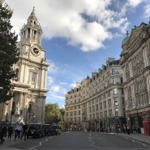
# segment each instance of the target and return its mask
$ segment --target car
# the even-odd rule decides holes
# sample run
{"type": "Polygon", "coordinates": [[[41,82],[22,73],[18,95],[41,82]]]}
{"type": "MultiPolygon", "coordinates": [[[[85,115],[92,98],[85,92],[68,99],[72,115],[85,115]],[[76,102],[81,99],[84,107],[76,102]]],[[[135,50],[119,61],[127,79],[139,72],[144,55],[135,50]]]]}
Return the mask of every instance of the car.
{"type": "Polygon", "coordinates": [[[52,125],[52,127],[51,125],[52,129],[54,129],[56,135],[60,135],[61,133],[61,128],[57,125],[52,125]]]}
{"type": "Polygon", "coordinates": [[[52,132],[51,129],[51,125],[49,124],[43,124],[42,127],[43,127],[45,136],[49,136],[54,134],[52,132]]]}
{"type": "Polygon", "coordinates": [[[28,139],[30,137],[34,137],[32,138],[36,137],[40,137],[39,138],[44,136],[45,135],[44,130],[42,126],[42,124],[38,123],[32,123],[28,125],[28,130],[27,135],[28,139]]]}

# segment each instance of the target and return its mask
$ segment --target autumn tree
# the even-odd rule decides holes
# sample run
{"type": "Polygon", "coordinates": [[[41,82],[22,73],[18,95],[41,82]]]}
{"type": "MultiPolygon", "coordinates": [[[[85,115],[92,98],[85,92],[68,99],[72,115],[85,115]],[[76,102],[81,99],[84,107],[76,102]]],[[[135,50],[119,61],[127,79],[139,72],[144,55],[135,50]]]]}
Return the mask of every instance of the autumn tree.
{"type": "Polygon", "coordinates": [[[4,0],[0,0],[0,103],[6,103],[6,101],[10,100],[13,95],[13,85],[11,81],[15,78],[16,74],[15,75],[15,70],[13,70],[13,65],[18,62],[19,56],[19,52],[17,48],[17,38],[16,34],[11,31],[13,26],[11,25],[10,20],[12,16],[13,12],[12,11],[6,3],[4,3],[4,0]]]}

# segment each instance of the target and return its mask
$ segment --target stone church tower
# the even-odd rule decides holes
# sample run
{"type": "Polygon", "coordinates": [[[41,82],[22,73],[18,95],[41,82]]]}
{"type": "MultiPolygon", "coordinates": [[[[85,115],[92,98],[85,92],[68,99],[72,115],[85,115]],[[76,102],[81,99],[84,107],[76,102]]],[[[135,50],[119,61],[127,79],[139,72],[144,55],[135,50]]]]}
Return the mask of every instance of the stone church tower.
{"type": "Polygon", "coordinates": [[[4,106],[3,116],[2,120],[5,121],[9,121],[13,123],[17,122],[28,122],[26,123],[35,122],[44,122],[45,103],[46,93],[47,92],[46,87],[47,75],[48,63],[45,57],[45,52],[43,48],[42,47],[41,42],[42,30],[40,24],[39,24],[33,8],[33,10],[28,18],[26,23],[21,30],[21,40],[18,44],[18,48],[20,49],[20,58],[18,62],[14,67],[17,73],[17,80],[13,82],[15,86],[14,91],[14,96],[10,102],[9,100],[9,104],[4,106]]]}

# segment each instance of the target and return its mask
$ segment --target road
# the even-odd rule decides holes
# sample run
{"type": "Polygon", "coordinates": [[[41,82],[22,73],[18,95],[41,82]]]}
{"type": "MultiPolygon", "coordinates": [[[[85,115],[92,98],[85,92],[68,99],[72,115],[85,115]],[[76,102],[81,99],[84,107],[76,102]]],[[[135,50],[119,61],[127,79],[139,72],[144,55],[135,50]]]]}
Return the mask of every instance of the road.
{"type": "Polygon", "coordinates": [[[74,149],[78,150],[82,149],[93,150],[91,149],[108,150],[146,150],[150,149],[150,145],[146,145],[143,143],[129,139],[126,138],[121,136],[118,134],[112,134],[104,133],[90,132],[86,133],[76,131],[78,132],[67,132],[60,134],[62,135],[46,137],[38,139],[29,139],[25,141],[15,144],[11,146],[12,148],[21,149],[36,150],[57,149],[61,149],[67,150],[74,149]]]}

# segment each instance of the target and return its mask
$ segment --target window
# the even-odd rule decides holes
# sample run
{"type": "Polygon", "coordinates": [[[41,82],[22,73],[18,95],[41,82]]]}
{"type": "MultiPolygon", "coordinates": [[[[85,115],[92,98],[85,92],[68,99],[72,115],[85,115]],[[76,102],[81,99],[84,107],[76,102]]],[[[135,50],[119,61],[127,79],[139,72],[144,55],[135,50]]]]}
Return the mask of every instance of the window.
{"type": "Polygon", "coordinates": [[[109,110],[109,117],[113,116],[112,115],[112,110],[109,110]]]}
{"type": "Polygon", "coordinates": [[[100,109],[102,109],[102,103],[100,103],[100,109]]]}
{"type": "Polygon", "coordinates": [[[17,67],[16,72],[16,81],[20,80],[19,79],[19,69],[17,67]]]}
{"type": "Polygon", "coordinates": [[[31,113],[32,111],[32,104],[30,103],[28,107],[28,113],[31,113]]]}
{"type": "Polygon", "coordinates": [[[78,112],[78,115],[80,115],[80,109],[78,112]]]}
{"type": "Polygon", "coordinates": [[[28,28],[28,31],[27,38],[30,38],[30,28],[28,28]]]}
{"type": "Polygon", "coordinates": [[[115,106],[118,106],[118,101],[115,100],[114,102],[115,106]]]}
{"type": "Polygon", "coordinates": [[[118,91],[117,88],[114,88],[113,90],[113,94],[117,94],[118,91]]]}
{"type": "Polygon", "coordinates": [[[118,116],[118,109],[115,109],[115,116],[118,116]]]}
{"type": "Polygon", "coordinates": [[[33,39],[35,40],[36,38],[36,31],[34,31],[33,39]]]}
{"type": "Polygon", "coordinates": [[[103,118],[103,114],[104,113],[100,112],[100,118],[103,118]]]}
{"type": "Polygon", "coordinates": [[[98,111],[98,103],[96,106],[96,111],[98,111]]]}
{"type": "Polygon", "coordinates": [[[107,101],[103,102],[104,108],[106,108],[106,102],[107,101]]]}
{"type": "Polygon", "coordinates": [[[36,82],[37,78],[37,73],[33,72],[32,71],[32,76],[31,80],[34,84],[36,82]]]}
{"type": "Polygon", "coordinates": [[[109,99],[108,102],[108,106],[111,107],[111,99],[109,99]]]}
{"type": "Polygon", "coordinates": [[[118,69],[112,69],[112,75],[117,74],[119,73],[118,69]]]}

